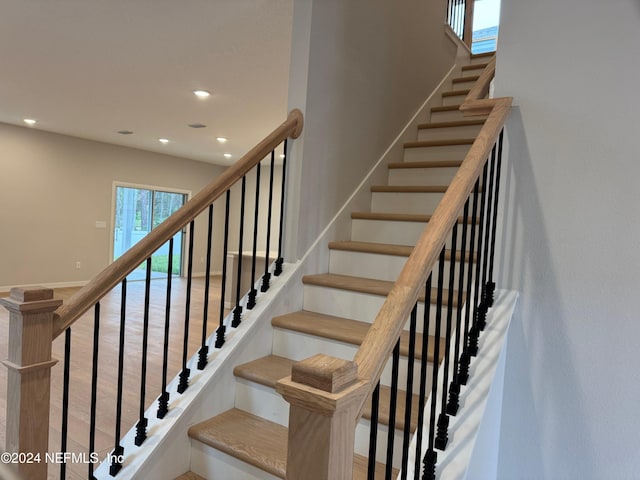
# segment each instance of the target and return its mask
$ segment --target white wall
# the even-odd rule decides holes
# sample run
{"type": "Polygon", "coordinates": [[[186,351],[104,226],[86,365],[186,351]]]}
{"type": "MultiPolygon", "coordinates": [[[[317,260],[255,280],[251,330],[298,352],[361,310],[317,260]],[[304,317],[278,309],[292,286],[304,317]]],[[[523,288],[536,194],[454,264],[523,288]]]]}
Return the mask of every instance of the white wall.
{"type": "Polygon", "coordinates": [[[457,48],[444,34],[445,2],[431,2],[419,0],[403,0],[391,2],[384,0],[296,0],[294,4],[294,20],[289,105],[304,110],[305,126],[301,139],[294,143],[291,190],[293,200],[289,204],[288,217],[294,219],[287,234],[289,255],[298,258],[306,251],[392,141],[453,64],[457,48]]]}
{"type": "MultiPolygon", "coordinates": [[[[36,284],[70,283],[88,281],[109,263],[112,205],[112,183],[116,181],[192,190],[193,195],[222,171],[222,167],[194,161],[24,128],[0,123],[0,221],[2,225],[0,236],[0,287],[36,284]],[[96,229],[95,221],[107,221],[107,229],[96,229]],[[81,261],[81,270],[74,268],[77,261],[81,261]]],[[[196,263],[204,255],[206,226],[203,221],[196,226],[196,263]]],[[[204,266],[197,263],[194,269],[204,271],[204,266]]]]}
{"type": "Polygon", "coordinates": [[[512,323],[508,351],[499,470],[501,479],[638,479],[640,468],[640,372],[638,365],[640,266],[639,120],[640,104],[639,86],[640,4],[635,0],[596,1],[503,0],[495,95],[514,95],[516,106],[508,125],[509,159],[505,172],[509,199],[503,206],[507,224],[499,239],[506,250],[500,266],[501,287],[521,291],[518,315],[512,323]]]}

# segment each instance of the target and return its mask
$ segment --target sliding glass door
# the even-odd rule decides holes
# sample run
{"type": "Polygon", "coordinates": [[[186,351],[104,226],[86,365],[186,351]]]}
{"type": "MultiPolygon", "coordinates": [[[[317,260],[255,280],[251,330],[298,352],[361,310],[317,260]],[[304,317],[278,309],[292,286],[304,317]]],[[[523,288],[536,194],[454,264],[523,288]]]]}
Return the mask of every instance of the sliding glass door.
{"type": "MultiPolygon", "coordinates": [[[[147,235],[150,231],[161,223],[184,204],[188,198],[186,193],[164,191],[151,188],[115,185],[115,207],[113,241],[113,261],[147,235]]],[[[169,267],[168,262],[169,246],[168,241],[152,257],[152,274],[167,274],[169,267]]],[[[173,275],[181,275],[183,237],[185,232],[179,231],[174,238],[173,259],[171,270],[173,275]]],[[[142,264],[132,276],[141,278],[146,269],[146,264],[142,264]]]]}

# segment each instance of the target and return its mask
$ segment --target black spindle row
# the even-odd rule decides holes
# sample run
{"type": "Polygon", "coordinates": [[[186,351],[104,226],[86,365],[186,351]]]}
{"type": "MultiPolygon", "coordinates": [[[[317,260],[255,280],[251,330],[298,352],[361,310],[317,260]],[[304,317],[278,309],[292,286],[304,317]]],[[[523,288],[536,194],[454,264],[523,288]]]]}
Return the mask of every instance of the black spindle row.
{"type": "Polygon", "coordinates": [[[465,26],[465,2],[470,0],[449,0],[447,8],[447,21],[449,25],[459,38],[463,38],[465,26]]]}
{"type": "MultiPolygon", "coordinates": [[[[417,333],[417,305],[413,308],[409,321],[409,343],[407,355],[404,426],[398,441],[402,441],[401,479],[436,479],[438,451],[445,451],[449,442],[449,429],[450,417],[459,414],[461,387],[468,382],[471,359],[478,354],[479,337],[486,325],[488,309],[493,305],[495,288],[493,274],[503,135],[501,133],[457,221],[453,226],[448,244],[449,250],[442,249],[435,269],[426,282],[422,334],[417,333]],[[414,380],[414,358],[420,358],[419,376],[414,380]],[[417,422],[412,426],[412,409],[418,407],[417,422]],[[435,282],[436,286],[432,291],[432,276],[435,282]],[[445,283],[445,269],[449,275],[445,283]],[[431,399],[426,399],[430,389],[431,399]],[[434,337],[427,335],[432,330],[434,337]],[[431,360],[431,373],[428,365],[431,360]]],[[[397,466],[393,464],[396,421],[395,413],[399,391],[400,346],[398,341],[391,359],[391,378],[385,478],[391,479],[397,466]]],[[[376,479],[376,457],[380,384],[372,396],[368,475],[368,479],[376,479]]]]}
{"type": "MultiPolygon", "coordinates": [[[[284,141],[282,160],[282,184],[276,185],[276,150],[237,181],[238,193],[233,186],[206,210],[206,254],[203,289],[195,278],[194,259],[196,221],[192,220],[183,232],[186,236],[185,279],[176,279],[173,269],[175,258],[182,258],[175,237],[168,240],[168,262],[166,276],[152,280],[152,257],[147,258],[142,266],[145,270],[144,281],[135,281],[129,276],[94,308],[91,346],[83,349],[75,345],[72,353],[71,328],[65,331],[61,436],[61,453],[70,452],[70,400],[81,391],[73,376],[72,361],[91,365],[90,397],[88,439],[84,447],[88,466],[88,478],[92,479],[98,465],[96,452],[112,448],[108,464],[109,475],[116,477],[126,464],[126,453],[132,452],[130,442],[140,447],[149,435],[149,398],[157,365],[160,387],[156,417],[161,420],[170,414],[172,389],[181,394],[188,390],[194,361],[200,371],[205,369],[211,356],[224,345],[230,330],[240,327],[243,314],[257,306],[259,291],[266,292],[270,287],[272,275],[279,276],[284,268],[283,247],[286,154],[288,146],[284,141]],[[218,285],[213,274],[216,231],[213,212],[225,211],[221,253],[222,274],[218,285]],[[202,309],[201,337],[194,352],[190,333],[200,317],[194,314],[196,295],[201,295],[202,309]],[[102,445],[105,412],[113,407],[114,441],[108,445],[102,445]],[[255,195],[250,197],[255,211],[247,213],[248,179],[255,180],[255,195]],[[261,169],[269,168],[268,193],[261,196],[261,169]],[[237,263],[233,269],[227,263],[228,253],[237,246],[237,263]],[[243,249],[250,243],[250,275],[245,273],[249,264],[243,261],[243,249]],[[122,436],[122,427],[128,429],[135,423],[131,441],[122,436]],[[225,296],[232,291],[232,311],[225,310],[225,296]],[[115,384],[115,398],[103,398],[110,384],[115,384]],[[216,294],[220,296],[219,312],[212,311],[212,300],[216,294]],[[209,332],[210,315],[219,317],[213,332],[209,332]],[[262,248],[264,248],[264,270],[260,279],[256,278],[259,274],[262,248]],[[116,341],[107,342],[100,337],[115,332],[116,341]],[[234,210],[239,213],[236,231],[232,227],[234,210]],[[106,353],[113,354],[111,363],[101,359],[106,353]],[[112,311],[114,297],[118,299],[118,312],[112,311]],[[277,254],[270,254],[277,235],[277,254]],[[137,419],[130,418],[132,409],[137,411],[137,419]],[[232,189],[240,195],[235,204],[232,189]],[[173,388],[169,377],[177,375],[173,388]],[[142,299],[142,305],[137,307],[135,299],[142,299]],[[227,275],[235,274],[232,285],[227,275]],[[80,359],[88,351],[91,358],[80,359]],[[237,243],[231,236],[237,231],[237,243]],[[131,408],[132,397],[137,407],[131,408]]],[[[69,470],[78,469],[76,458],[66,457],[60,466],[60,479],[68,478],[69,470]]]]}

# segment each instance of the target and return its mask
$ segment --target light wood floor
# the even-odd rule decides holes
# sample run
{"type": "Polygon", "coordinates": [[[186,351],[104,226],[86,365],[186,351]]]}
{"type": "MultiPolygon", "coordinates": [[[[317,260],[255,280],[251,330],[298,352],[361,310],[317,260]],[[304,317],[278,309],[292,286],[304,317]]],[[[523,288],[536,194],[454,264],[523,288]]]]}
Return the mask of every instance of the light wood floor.
{"type": "MultiPolygon", "coordinates": [[[[118,349],[120,330],[120,289],[118,288],[101,301],[101,316],[99,334],[99,359],[95,449],[101,460],[114,448],[117,381],[118,375],[118,349]]],[[[93,340],[93,310],[78,320],[72,327],[68,451],[77,453],[88,452],[93,340]]],[[[125,333],[124,390],[122,402],[121,436],[139,420],[141,380],[141,361],[144,301],[144,282],[129,282],[127,289],[127,316],[125,333]]],[[[149,328],[145,408],[154,403],[162,388],[162,351],[164,339],[166,292],[166,280],[152,280],[151,285],[151,302],[149,328]]],[[[168,369],[168,382],[181,371],[184,331],[186,279],[173,279],[168,369]]],[[[61,361],[53,368],[49,451],[60,451],[60,436],[64,347],[64,334],[53,343],[53,356],[61,361]]],[[[188,359],[199,350],[202,338],[204,278],[193,280],[190,315],[188,359]]],[[[214,332],[219,322],[220,294],[220,277],[212,277],[210,289],[207,336],[214,332]]],[[[6,389],[6,367],[0,369],[0,448],[5,446],[6,389]]],[[[0,359],[7,358],[8,312],[0,306],[0,359]]],[[[88,466],[82,464],[68,464],[67,479],[87,479],[88,466]]],[[[65,301],[75,292],[76,288],[55,289],[55,296],[65,301]]],[[[59,466],[49,465],[49,479],[59,479],[59,466]]]]}

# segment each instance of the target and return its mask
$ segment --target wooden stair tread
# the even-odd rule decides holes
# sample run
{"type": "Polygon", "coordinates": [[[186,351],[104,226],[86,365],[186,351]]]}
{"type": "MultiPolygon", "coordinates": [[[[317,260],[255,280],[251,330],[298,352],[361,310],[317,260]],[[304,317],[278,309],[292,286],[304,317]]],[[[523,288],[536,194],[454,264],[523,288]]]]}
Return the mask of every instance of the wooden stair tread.
{"type": "Polygon", "coordinates": [[[462,66],[462,70],[463,72],[471,70],[477,70],[487,68],[485,67],[489,64],[487,63],[475,63],[477,64],[473,64],[462,66]]]}
{"type": "Polygon", "coordinates": [[[454,90],[442,92],[442,97],[466,95],[470,92],[470,89],[457,89],[459,90],[454,90]]]}
{"type": "Polygon", "coordinates": [[[277,381],[291,374],[291,368],[294,362],[293,360],[284,357],[273,355],[269,355],[258,359],[235,367],[234,372],[235,376],[275,389],[277,381]]]}
{"type": "Polygon", "coordinates": [[[454,111],[458,111],[460,108],[461,104],[456,104],[454,105],[448,105],[432,107],[430,112],[441,112],[454,111]]]}
{"type": "MultiPolygon", "coordinates": [[[[383,296],[387,297],[395,282],[389,281],[342,275],[326,273],[324,274],[307,275],[302,278],[304,284],[328,287],[344,290],[383,296]]],[[[431,304],[436,302],[437,288],[432,288],[430,299],[431,304]]],[[[447,305],[448,290],[443,288],[443,305],[447,305]]],[[[424,290],[418,295],[418,301],[424,302],[425,298],[424,290]]],[[[457,300],[457,294],[454,290],[454,307],[456,306],[457,300]]]]}
{"type": "Polygon", "coordinates": [[[396,162],[389,163],[388,166],[389,169],[399,169],[422,168],[457,168],[461,166],[463,162],[462,160],[439,160],[435,161],[418,161],[396,162]]]}
{"type": "Polygon", "coordinates": [[[419,124],[417,128],[420,130],[429,129],[445,128],[469,126],[482,125],[485,123],[485,119],[468,119],[470,120],[465,120],[442,122],[434,122],[419,124]]]}
{"type": "MultiPolygon", "coordinates": [[[[351,212],[351,219],[382,221],[396,221],[413,222],[426,223],[430,221],[432,215],[412,214],[393,213],[375,212],[351,212]]],[[[464,217],[458,217],[458,223],[462,223],[464,217]]],[[[468,223],[472,223],[472,220],[469,216],[468,223]]]]}
{"type": "Polygon", "coordinates": [[[371,192],[386,193],[445,193],[449,185],[375,185],[371,187],[371,192]]]}
{"type": "Polygon", "coordinates": [[[187,472],[174,479],[177,480],[207,480],[206,478],[192,472],[187,472]]]}
{"type": "Polygon", "coordinates": [[[472,81],[477,81],[480,77],[480,75],[468,75],[470,76],[465,76],[453,78],[452,81],[453,84],[460,83],[464,83],[472,81]]]}
{"type": "Polygon", "coordinates": [[[467,138],[463,139],[436,140],[426,141],[422,141],[408,142],[404,144],[404,148],[420,148],[429,147],[450,146],[467,145],[471,145],[475,142],[475,138],[467,138]]]}
{"type": "MultiPolygon", "coordinates": [[[[217,416],[193,426],[189,430],[190,437],[263,470],[273,475],[284,479],[286,475],[286,467],[288,436],[288,429],[281,425],[274,423],[238,409],[231,409],[217,416]]],[[[362,480],[367,479],[367,459],[360,455],[354,455],[353,474],[353,479],[362,480]]],[[[375,472],[384,475],[384,465],[377,462],[375,472]]],[[[394,475],[398,475],[398,470],[394,468],[394,475]]]]}
{"type": "MultiPolygon", "coordinates": [[[[329,249],[364,253],[368,253],[407,257],[412,253],[414,246],[410,246],[378,243],[353,241],[335,241],[333,242],[329,242],[329,249]]],[[[451,250],[449,249],[445,250],[445,260],[451,260],[451,250]]],[[[459,250],[456,254],[456,260],[460,260],[461,256],[461,252],[459,250]]],[[[464,255],[468,260],[468,253],[464,255]]]]}
{"type": "MultiPolygon", "coordinates": [[[[369,323],[302,310],[272,318],[272,325],[275,327],[335,340],[354,345],[360,345],[372,324],[369,323]]],[[[409,331],[402,331],[400,339],[400,354],[406,357],[409,352],[409,331]]],[[[422,333],[416,333],[416,347],[413,358],[421,359],[422,333]]],[[[427,358],[428,362],[433,362],[433,349],[435,337],[429,335],[427,358]]],[[[445,341],[441,337],[440,342],[440,358],[444,355],[445,341]]]]}
{"type": "Polygon", "coordinates": [[[188,433],[190,437],[274,475],[281,478],[285,478],[286,470],[288,431],[286,427],[238,409],[234,408],[189,428],[188,433]]]}
{"type": "MultiPolygon", "coordinates": [[[[291,366],[296,362],[287,358],[269,355],[239,366],[234,371],[235,375],[253,382],[275,389],[276,382],[282,378],[287,377],[291,372],[291,366]]],[[[389,413],[390,387],[381,384],[380,390],[379,423],[388,425],[390,416],[389,413]]],[[[404,430],[404,421],[406,401],[406,392],[399,388],[397,398],[396,429],[404,430]]],[[[412,406],[411,429],[413,432],[416,427],[418,414],[417,407],[419,403],[419,396],[414,394],[412,397],[412,406]]],[[[363,413],[363,417],[367,419],[371,419],[371,401],[370,398],[363,413]]]]}

